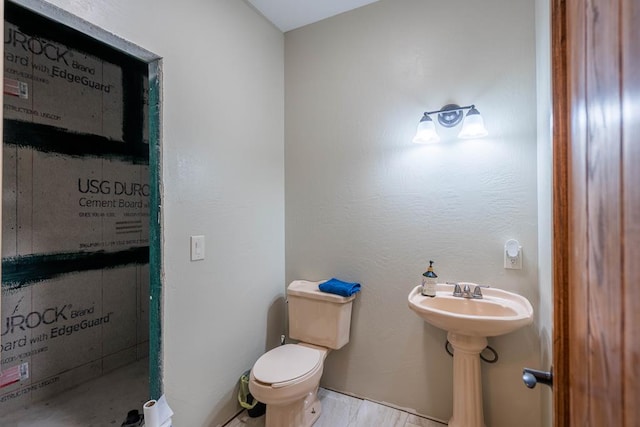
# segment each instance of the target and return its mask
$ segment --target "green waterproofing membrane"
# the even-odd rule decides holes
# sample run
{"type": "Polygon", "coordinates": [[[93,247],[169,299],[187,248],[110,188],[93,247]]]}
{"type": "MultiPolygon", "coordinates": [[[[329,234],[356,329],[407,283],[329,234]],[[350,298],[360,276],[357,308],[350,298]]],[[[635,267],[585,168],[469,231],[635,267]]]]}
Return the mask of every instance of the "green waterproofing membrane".
{"type": "Polygon", "coordinates": [[[150,189],[150,228],[149,232],[150,246],[149,260],[150,264],[150,301],[149,310],[150,314],[149,347],[149,361],[150,395],[152,399],[158,399],[163,393],[162,380],[162,332],[161,328],[162,290],[161,276],[162,271],[161,256],[161,185],[160,178],[161,166],[160,143],[160,59],[149,63],[149,149],[150,189]]]}

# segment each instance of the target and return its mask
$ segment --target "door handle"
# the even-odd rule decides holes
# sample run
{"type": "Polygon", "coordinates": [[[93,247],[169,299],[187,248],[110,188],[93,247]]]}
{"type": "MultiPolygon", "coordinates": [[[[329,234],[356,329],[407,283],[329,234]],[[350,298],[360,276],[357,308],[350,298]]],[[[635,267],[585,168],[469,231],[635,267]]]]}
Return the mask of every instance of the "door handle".
{"type": "Polygon", "coordinates": [[[529,368],[524,368],[522,378],[524,383],[527,387],[532,389],[539,383],[552,387],[553,379],[553,375],[551,371],[542,371],[529,368]]]}

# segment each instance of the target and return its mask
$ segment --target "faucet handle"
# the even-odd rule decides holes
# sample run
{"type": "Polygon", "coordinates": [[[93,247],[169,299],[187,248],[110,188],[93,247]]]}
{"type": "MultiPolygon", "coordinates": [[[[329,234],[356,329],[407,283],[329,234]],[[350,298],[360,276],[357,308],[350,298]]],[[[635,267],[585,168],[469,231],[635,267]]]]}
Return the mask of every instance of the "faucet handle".
{"type": "Polygon", "coordinates": [[[473,292],[472,297],[476,299],[482,299],[483,297],[481,290],[481,288],[488,288],[491,286],[487,285],[476,285],[473,292]]]}
{"type": "Polygon", "coordinates": [[[454,286],[453,296],[457,297],[461,297],[463,295],[462,292],[460,285],[458,283],[454,283],[453,282],[454,286]]]}

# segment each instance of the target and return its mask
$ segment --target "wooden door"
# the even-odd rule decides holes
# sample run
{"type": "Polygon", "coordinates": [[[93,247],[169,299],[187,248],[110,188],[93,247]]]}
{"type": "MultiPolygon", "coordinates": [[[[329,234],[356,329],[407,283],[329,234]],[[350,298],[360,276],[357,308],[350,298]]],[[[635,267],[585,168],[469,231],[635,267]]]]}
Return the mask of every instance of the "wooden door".
{"type": "Polygon", "coordinates": [[[554,124],[554,363],[555,370],[554,408],[555,426],[640,426],[640,241],[640,3],[636,0],[552,0],[554,124]]]}

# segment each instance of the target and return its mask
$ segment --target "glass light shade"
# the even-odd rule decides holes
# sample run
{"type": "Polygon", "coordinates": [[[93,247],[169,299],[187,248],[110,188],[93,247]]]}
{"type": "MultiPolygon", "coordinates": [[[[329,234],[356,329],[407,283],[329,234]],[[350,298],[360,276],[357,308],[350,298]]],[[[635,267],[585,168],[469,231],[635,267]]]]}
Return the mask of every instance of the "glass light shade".
{"type": "Polygon", "coordinates": [[[467,114],[464,120],[461,131],[458,135],[459,138],[467,139],[474,138],[480,138],[489,134],[485,127],[483,119],[477,109],[472,108],[467,114]]]}
{"type": "Polygon", "coordinates": [[[415,143],[431,143],[438,142],[440,139],[436,131],[435,125],[433,121],[429,116],[425,114],[422,118],[418,125],[416,134],[412,141],[415,143]]]}

